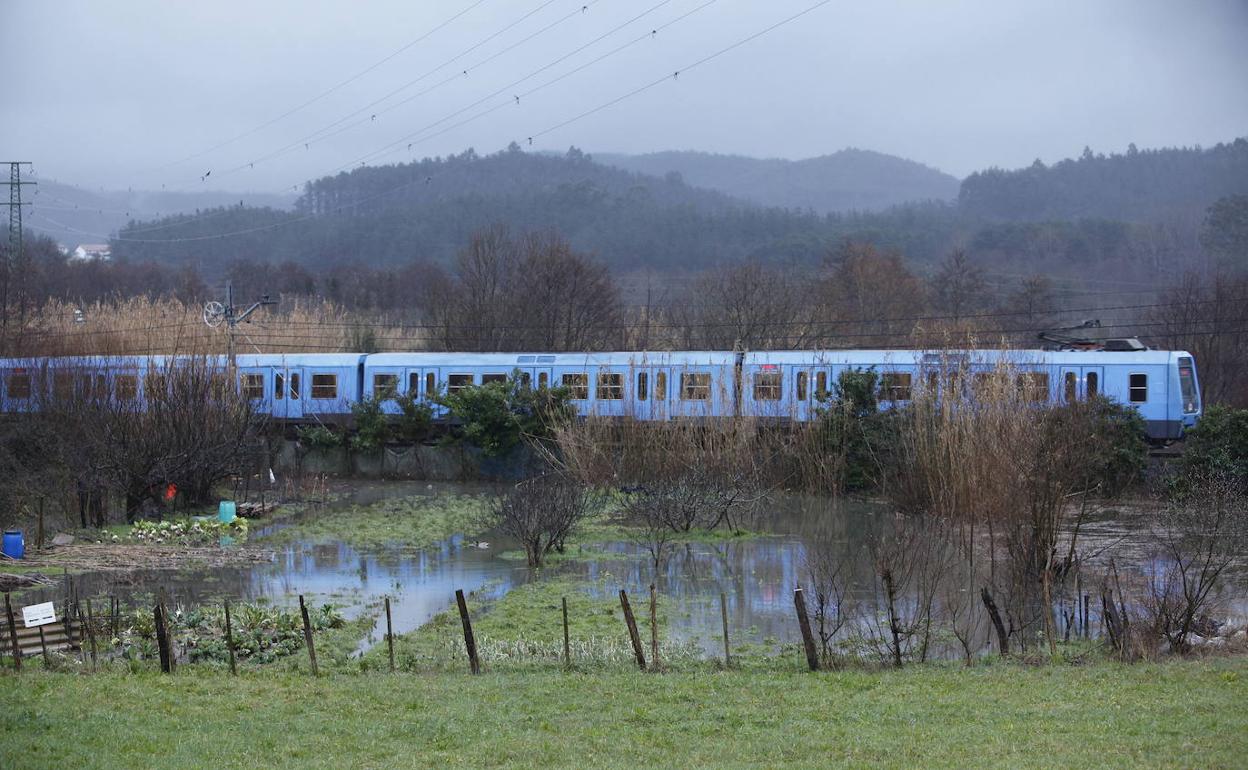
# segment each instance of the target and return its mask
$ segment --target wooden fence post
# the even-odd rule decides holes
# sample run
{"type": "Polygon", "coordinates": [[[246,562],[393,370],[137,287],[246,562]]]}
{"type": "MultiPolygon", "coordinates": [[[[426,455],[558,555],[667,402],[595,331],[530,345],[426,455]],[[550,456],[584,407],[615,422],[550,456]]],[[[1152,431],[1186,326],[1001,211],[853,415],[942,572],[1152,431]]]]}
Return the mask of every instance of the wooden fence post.
{"type": "Polygon", "coordinates": [[[386,638],[388,647],[389,661],[389,669],[392,674],[395,670],[395,663],[393,633],[392,626],[391,603],[390,597],[386,596],[384,602],[385,606],[386,626],[386,638]]]}
{"type": "Polygon", "coordinates": [[[79,631],[79,640],[80,660],[84,665],[87,660],[87,645],[83,643],[87,640],[89,631],[85,628],[86,622],[82,611],[81,602],[75,598],[73,610],[77,618],[79,631]]]}
{"type": "Polygon", "coordinates": [[[86,627],[86,631],[90,646],[91,663],[93,673],[97,668],[98,658],[97,649],[96,634],[94,626],[94,619],[91,600],[87,598],[86,603],[87,612],[86,627]]]}
{"type": "Polygon", "coordinates": [[[48,668],[48,653],[43,625],[38,626],[38,630],[44,669],[48,668]]]}
{"type": "Polygon", "coordinates": [[[651,670],[658,670],[661,666],[659,655],[657,605],[657,594],[655,584],[651,583],[649,587],[650,595],[650,604],[649,608],[650,614],[651,636],[651,670]]]}
{"type": "Polygon", "coordinates": [[[795,607],[803,640],[808,665],[811,671],[816,671],[819,667],[819,661],[818,654],[809,622],[803,589],[796,588],[794,594],[795,607]]]}
{"type": "Polygon", "coordinates": [[[476,644],[464,595],[462,589],[456,591],[456,600],[462,623],[466,648],[470,663],[471,673],[475,675],[480,673],[480,666],[476,644]]]}
{"type": "Polygon", "coordinates": [[[724,660],[726,669],[731,666],[729,643],[729,638],[728,617],[725,592],[721,592],[720,596],[721,614],[723,629],[723,637],[725,658],[724,660]]]}
{"type": "Polygon", "coordinates": [[[15,618],[11,602],[10,594],[6,591],[5,596],[5,604],[9,637],[14,663],[15,671],[20,673],[21,667],[22,653],[17,638],[15,618]]]}
{"type": "Polygon", "coordinates": [[[562,615],[563,637],[563,654],[565,667],[570,667],[570,643],[569,634],[568,607],[566,597],[562,597],[562,615]]]}
{"type": "Polygon", "coordinates": [[[638,666],[642,671],[646,671],[646,662],[644,652],[633,614],[625,590],[621,589],[619,593],[622,608],[638,666]]]}
{"type": "Polygon", "coordinates": [[[318,675],[318,668],[314,645],[312,630],[309,614],[304,599],[303,595],[299,595],[299,601],[304,630],[305,641],[310,659],[312,673],[314,677],[318,675]]]}
{"type": "Polygon", "coordinates": [[[157,638],[159,656],[162,673],[172,673],[171,651],[168,640],[168,631],[164,619],[165,607],[158,601],[153,610],[154,621],[157,638]]]}
{"type": "Polygon", "coordinates": [[[225,633],[231,675],[237,675],[236,664],[236,656],[234,642],[232,635],[232,627],[230,607],[228,599],[224,599],[225,633]]]}

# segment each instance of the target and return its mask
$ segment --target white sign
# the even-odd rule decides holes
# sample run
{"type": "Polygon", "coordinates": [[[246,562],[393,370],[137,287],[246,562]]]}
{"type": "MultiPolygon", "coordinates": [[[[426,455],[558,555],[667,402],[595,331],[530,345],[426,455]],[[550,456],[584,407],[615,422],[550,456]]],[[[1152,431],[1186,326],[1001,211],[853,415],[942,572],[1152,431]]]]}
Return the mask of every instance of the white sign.
{"type": "Polygon", "coordinates": [[[52,602],[39,604],[22,607],[25,626],[28,628],[40,626],[52,623],[56,621],[54,606],[52,602]]]}

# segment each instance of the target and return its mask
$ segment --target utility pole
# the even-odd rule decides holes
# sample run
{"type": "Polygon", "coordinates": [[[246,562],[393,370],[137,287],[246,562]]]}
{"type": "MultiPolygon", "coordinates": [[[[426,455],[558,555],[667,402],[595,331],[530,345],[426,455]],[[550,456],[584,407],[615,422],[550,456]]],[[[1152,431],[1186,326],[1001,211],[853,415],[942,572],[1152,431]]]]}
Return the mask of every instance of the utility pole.
{"type": "Polygon", "coordinates": [[[215,301],[206,302],[203,314],[204,320],[207,326],[215,328],[223,322],[227,325],[227,353],[230,370],[235,369],[235,336],[237,324],[244,321],[258,309],[264,306],[278,304],[265,293],[259,301],[255,302],[240,313],[234,304],[234,300],[232,283],[228,283],[227,287],[225,304],[215,301]]]}
{"type": "Polygon", "coordinates": [[[32,167],[32,162],[10,162],[10,194],[8,204],[9,210],[8,250],[3,267],[3,285],[0,289],[0,328],[7,328],[10,283],[16,268],[22,265],[23,241],[22,206],[32,204],[22,201],[21,188],[25,185],[36,185],[34,181],[21,181],[21,166],[32,167]]]}

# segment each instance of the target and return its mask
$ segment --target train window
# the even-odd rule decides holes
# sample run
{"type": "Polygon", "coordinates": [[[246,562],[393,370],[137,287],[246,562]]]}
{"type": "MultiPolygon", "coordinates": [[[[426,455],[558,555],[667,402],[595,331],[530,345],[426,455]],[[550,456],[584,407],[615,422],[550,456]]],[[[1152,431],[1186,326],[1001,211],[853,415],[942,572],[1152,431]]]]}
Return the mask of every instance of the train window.
{"type": "Polygon", "coordinates": [[[301,395],[300,382],[300,374],[297,372],[291,372],[289,376],[289,396],[291,400],[299,400],[301,395]]]}
{"type": "Polygon", "coordinates": [[[74,394],[73,381],[73,375],[68,372],[58,372],[53,374],[53,398],[59,401],[68,401],[72,399],[74,394]]]}
{"type": "Polygon", "coordinates": [[[1019,393],[1024,400],[1032,402],[1044,402],[1048,401],[1049,385],[1049,378],[1047,372],[1023,372],[1017,376],[1016,381],[1019,393]]]}
{"type": "Polygon", "coordinates": [[[1191,358],[1183,357],[1178,360],[1180,382],[1184,413],[1192,414],[1198,411],[1199,401],[1193,374],[1193,362],[1191,358]]]}
{"type": "Polygon", "coordinates": [[[425,377],[425,392],[424,394],[426,398],[433,398],[437,391],[436,380],[436,375],[432,372],[428,372],[425,377]]]}
{"type": "Polygon", "coordinates": [[[420,375],[418,372],[409,372],[407,382],[407,394],[414,398],[418,395],[419,391],[420,375]]]}
{"type": "Polygon", "coordinates": [[[397,396],[398,386],[398,375],[390,373],[379,373],[373,375],[373,393],[375,398],[382,400],[388,400],[393,399],[397,396]]]}
{"type": "Polygon", "coordinates": [[[532,375],[528,372],[520,372],[518,376],[520,386],[525,389],[532,389],[532,375]]]}
{"type": "Polygon", "coordinates": [[[286,379],[284,373],[275,373],[274,380],[274,396],[276,400],[282,400],[285,398],[286,390],[286,379]]]}
{"type": "Polygon", "coordinates": [[[8,397],[12,399],[27,399],[31,397],[31,379],[29,374],[23,373],[16,373],[8,375],[7,384],[8,397]]]}
{"type": "Polygon", "coordinates": [[[115,392],[116,398],[120,401],[131,401],[136,399],[137,395],[137,376],[132,374],[120,374],[115,376],[115,392]]]}
{"type": "Polygon", "coordinates": [[[1089,398],[1095,397],[1099,391],[1099,378],[1097,372],[1087,372],[1085,379],[1085,396],[1089,398]]]}
{"type": "Polygon", "coordinates": [[[1129,375],[1129,401],[1133,403],[1142,403],[1148,401],[1148,379],[1147,374],[1141,373],[1133,373],[1129,375]]]}
{"type": "Polygon", "coordinates": [[[825,371],[820,371],[816,373],[815,382],[816,382],[815,391],[815,397],[820,400],[825,400],[829,397],[828,380],[828,373],[825,371]]]}
{"type": "MultiPolygon", "coordinates": [[[[753,377],[753,396],[756,401],[779,401],[782,393],[782,373],[774,371],[755,373],[753,377]]],[[[682,395],[683,399],[698,398],[704,399],[709,397],[709,375],[707,375],[707,396],[693,397],[682,395]]],[[[682,375],[682,392],[688,388],[684,380],[687,375],[682,375]]]]}
{"type": "Polygon", "coordinates": [[[98,396],[107,396],[107,385],[104,375],[91,375],[87,374],[78,376],[78,393],[81,398],[88,401],[98,396]]]}
{"type": "Polygon", "coordinates": [[[538,389],[545,389],[549,387],[549,377],[548,373],[543,371],[538,373],[538,389]]]}
{"type": "Polygon", "coordinates": [[[806,401],[809,388],[809,372],[802,371],[797,373],[796,380],[796,396],[799,401],[806,401]]]}
{"type": "Polygon", "coordinates": [[[569,389],[569,397],[574,400],[585,400],[589,398],[588,375],[584,373],[566,373],[562,375],[561,381],[562,387],[569,389]]]}
{"type": "Polygon", "coordinates": [[[930,394],[934,394],[937,392],[939,385],[939,372],[933,371],[928,371],[926,378],[926,386],[927,390],[930,394]]]}
{"type": "Polygon", "coordinates": [[[660,371],[656,373],[655,381],[654,394],[654,400],[665,401],[667,398],[667,380],[665,371],[660,371]]]}
{"type": "Polygon", "coordinates": [[[150,400],[154,398],[158,395],[168,395],[168,380],[164,373],[158,372],[148,372],[144,378],[144,388],[146,398],[150,400]]]}
{"type": "Polygon", "coordinates": [[[252,400],[264,399],[264,378],[262,374],[246,373],[241,376],[242,395],[245,399],[252,400]]]}
{"type": "Polygon", "coordinates": [[[447,384],[447,393],[452,394],[470,387],[474,384],[473,378],[473,374],[449,374],[447,384]]]}
{"type": "Polygon", "coordinates": [[[498,382],[505,383],[507,380],[507,374],[492,373],[487,374],[482,374],[481,381],[482,385],[498,382]]]}
{"type": "Polygon", "coordinates": [[[597,382],[597,398],[609,400],[619,400],[623,399],[623,375],[617,373],[599,372],[597,382]]]}
{"type": "Polygon", "coordinates": [[[882,400],[893,401],[907,401],[911,399],[912,381],[912,375],[908,372],[883,372],[880,378],[880,396],[882,400]]]}
{"type": "Polygon", "coordinates": [[[312,373],[311,398],[321,400],[332,399],[336,399],[338,395],[338,378],[336,374],[320,373],[312,373]]]}
{"type": "MultiPolygon", "coordinates": [[[[695,373],[685,372],[680,375],[680,395],[682,400],[710,400],[711,375],[707,373],[695,373]]],[[[777,394],[775,398],[779,399],[779,380],[776,381],[777,394]]],[[[756,399],[758,397],[756,389],[756,399]]]]}
{"type": "Polygon", "coordinates": [[[1078,376],[1073,372],[1065,372],[1063,383],[1064,400],[1068,403],[1074,403],[1077,399],[1077,384],[1078,376]]]}
{"type": "Polygon", "coordinates": [[[637,387],[636,392],[638,401],[646,401],[648,396],[648,373],[642,372],[637,374],[637,387]]]}

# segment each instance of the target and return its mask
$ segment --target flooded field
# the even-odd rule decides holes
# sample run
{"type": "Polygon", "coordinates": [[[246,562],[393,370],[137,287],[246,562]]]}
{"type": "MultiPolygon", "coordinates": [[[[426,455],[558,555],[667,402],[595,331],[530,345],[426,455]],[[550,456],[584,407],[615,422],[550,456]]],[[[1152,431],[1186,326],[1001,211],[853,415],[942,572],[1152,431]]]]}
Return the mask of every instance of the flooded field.
{"type": "MultiPolygon", "coordinates": [[[[359,486],[331,502],[253,529],[243,548],[267,548],[276,555],[272,562],[217,568],[86,573],[73,576],[79,597],[116,596],[131,606],[148,602],[158,587],[167,591],[171,604],[189,607],[231,599],[291,607],[302,593],[311,603],[333,603],[347,619],[374,617],[373,630],[359,639],[358,653],[383,639],[384,621],[379,609],[384,596],[391,597],[395,633],[410,633],[453,604],[456,589],[475,594],[474,601],[488,601],[530,581],[563,578],[579,581],[591,595],[609,598],[621,587],[641,597],[654,579],[653,563],[643,544],[620,534],[604,539],[584,538],[540,572],[528,569],[514,542],[495,533],[459,534],[416,547],[385,543],[386,521],[359,513],[393,501],[391,516],[421,516],[422,507],[453,501],[458,508],[477,506],[496,489],[483,485],[381,483],[359,486]]],[[[666,635],[670,641],[694,643],[712,656],[722,649],[719,595],[725,594],[733,642],[771,646],[800,640],[793,616],[793,589],[806,582],[807,555],[813,547],[857,558],[847,597],[866,601],[877,589],[868,560],[861,558],[872,535],[892,514],[881,506],[868,503],[780,496],[769,502],[751,535],[674,544],[656,580],[667,618],[666,635]]],[[[1112,511],[1099,513],[1082,529],[1080,549],[1094,559],[1111,552],[1120,560],[1146,563],[1151,556],[1135,515],[1112,511]]],[[[1248,615],[1248,576],[1241,570],[1233,575],[1229,607],[1234,614],[1248,615]]],[[[61,585],[24,592],[22,603],[62,598],[61,585]]]]}

